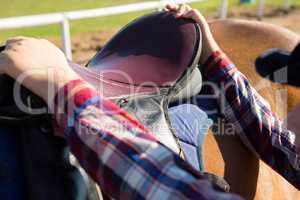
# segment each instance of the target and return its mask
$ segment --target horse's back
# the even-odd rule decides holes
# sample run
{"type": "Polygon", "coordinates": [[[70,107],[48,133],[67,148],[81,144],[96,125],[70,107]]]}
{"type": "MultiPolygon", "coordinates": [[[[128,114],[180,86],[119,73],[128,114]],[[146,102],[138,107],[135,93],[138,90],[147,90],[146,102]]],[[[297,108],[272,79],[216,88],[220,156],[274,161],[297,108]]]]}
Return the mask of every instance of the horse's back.
{"type": "Polygon", "coordinates": [[[288,50],[292,50],[300,40],[300,36],[297,34],[284,28],[278,26],[260,22],[240,20],[217,20],[210,23],[214,36],[222,48],[236,65],[242,73],[244,73],[257,90],[259,90],[260,94],[270,101],[273,110],[277,112],[282,117],[284,117],[286,113],[282,113],[283,109],[282,108],[281,102],[274,102],[280,94],[269,91],[270,87],[278,89],[284,88],[288,88],[288,105],[287,109],[290,111],[300,101],[300,93],[298,89],[291,87],[280,86],[279,84],[274,84],[263,79],[255,72],[254,63],[256,58],[262,53],[268,49],[273,48],[283,48],[288,50]]]}
{"type": "MultiPolygon", "coordinates": [[[[299,35],[280,27],[258,22],[252,22],[240,20],[218,20],[209,23],[217,41],[228,56],[234,62],[241,72],[245,74],[252,84],[264,98],[268,100],[272,108],[280,117],[284,117],[287,111],[284,105],[288,104],[287,109],[291,110],[299,101],[300,97],[300,93],[298,89],[287,87],[288,94],[285,92],[286,86],[271,83],[259,77],[255,71],[254,62],[257,56],[268,49],[277,47],[292,50],[300,39],[299,35]]],[[[240,194],[247,199],[265,200],[300,199],[300,192],[264,163],[260,161],[242,144],[237,136],[214,136],[210,133],[205,143],[205,156],[206,170],[224,176],[231,186],[233,192],[240,194]]]]}

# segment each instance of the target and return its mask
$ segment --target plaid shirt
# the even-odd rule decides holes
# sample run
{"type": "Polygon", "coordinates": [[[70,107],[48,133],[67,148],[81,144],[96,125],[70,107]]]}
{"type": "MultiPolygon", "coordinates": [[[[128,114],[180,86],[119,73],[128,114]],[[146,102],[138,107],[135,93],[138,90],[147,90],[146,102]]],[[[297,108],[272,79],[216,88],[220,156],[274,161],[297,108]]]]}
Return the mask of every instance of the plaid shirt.
{"type": "MultiPolygon", "coordinates": [[[[214,52],[206,63],[204,75],[207,81],[227,89],[226,91],[220,94],[221,96],[213,106],[214,107],[219,107],[225,120],[225,123],[230,123],[234,125],[235,129],[235,133],[238,133],[243,142],[265,162],[285,178],[296,187],[300,190],[300,165],[299,148],[295,146],[295,134],[289,131],[283,126],[283,122],[272,112],[270,106],[256,91],[250,84],[246,77],[231,63],[224,53],[220,52],[214,52]],[[224,105],[224,108],[220,108],[220,105],[224,105]]],[[[206,93],[211,94],[210,90],[206,90],[206,93]]]]}
{"type": "MultiPolygon", "coordinates": [[[[117,199],[227,199],[233,200],[241,198],[233,194],[223,193],[214,190],[211,184],[199,172],[195,170],[171,150],[160,142],[142,125],[113,103],[103,99],[97,95],[96,91],[83,81],[75,80],[63,87],[57,95],[55,104],[56,120],[68,142],[72,151],[83,167],[109,197],[117,199]]],[[[222,53],[216,52],[209,59],[206,64],[210,69],[207,73],[213,82],[234,83],[226,96],[228,113],[227,120],[236,124],[241,135],[245,137],[261,158],[280,172],[292,182],[296,182],[291,180],[294,174],[299,174],[299,159],[296,154],[293,138],[293,134],[282,130],[281,123],[271,111],[266,103],[250,86],[248,82],[240,72],[226,59],[221,57],[222,53]],[[246,129],[252,127],[250,131],[246,129]]]]}

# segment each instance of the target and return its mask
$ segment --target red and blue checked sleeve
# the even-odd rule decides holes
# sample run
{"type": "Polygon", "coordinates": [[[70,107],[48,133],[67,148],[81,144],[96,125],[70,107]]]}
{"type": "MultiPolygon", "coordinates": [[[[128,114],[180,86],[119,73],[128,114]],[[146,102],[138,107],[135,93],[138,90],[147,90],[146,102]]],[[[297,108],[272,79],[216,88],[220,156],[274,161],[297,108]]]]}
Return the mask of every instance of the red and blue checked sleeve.
{"type": "MultiPolygon", "coordinates": [[[[271,110],[270,106],[267,102],[251,85],[247,79],[234,65],[226,56],[223,52],[217,51],[212,54],[203,68],[205,69],[204,74],[206,81],[217,86],[216,88],[226,88],[220,95],[214,106],[219,108],[219,110],[224,110],[222,115],[225,119],[225,123],[229,123],[234,125],[236,134],[238,133],[243,142],[261,158],[265,162],[285,178],[296,187],[300,190],[300,159],[298,153],[299,147],[295,147],[295,134],[284,127],[282,122],[271,110]],[[219,107],[223,105],[223,108],[219,107]]],[[[213,93],[212,89],[205,91],[209,93],[213,93]]]]}
{"type": "Polygon", "coordinates": [[[64,130],[63,134],[70,146],[72,152],[77,158],[81,165],[94,180],[98,183],[105,194],[113,199],[171,199],[210,199],[239,200],[241,198],[233,194],[224,193],[214,190],[210,182],[202,176],[199,172],[195,170],[171,150],[158,141],[146,128],[120,108],[110,101],[102,99],[91,86],[80,80],[74,80],[69,83],[59,91],[55,99],[55,117],[58,125],[64,130]]]}

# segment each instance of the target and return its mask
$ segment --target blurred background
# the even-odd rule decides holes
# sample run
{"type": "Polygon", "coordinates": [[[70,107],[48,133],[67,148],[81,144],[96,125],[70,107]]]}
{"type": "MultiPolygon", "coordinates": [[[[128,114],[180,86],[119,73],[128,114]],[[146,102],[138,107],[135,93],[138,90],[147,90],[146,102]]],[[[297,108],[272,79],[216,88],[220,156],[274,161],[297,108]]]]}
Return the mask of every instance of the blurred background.
{"type": "MultiPolygon", "coordinates": [[[[144,9],[137,11],[132,11],[122,14],[118,14],[110,13],[105,16],[72,20],[68,20],[67,24],[57,23],[50,23],[50,25],[41,25],[33,27],[3,28],[5,24],[10,24],[14,25],[15,21],[8,21],[1,23],[1,20],[12,17],[54,13],[67,13],[67,11],[75,11],[89,9],[104,8],[132,4],[150,2],[143,0],[44,0],[40,1],[36,0],[0,0],[0,43],[5,41],[7,38],[20,35],[39,37],[47,38],[65,50],[71,49],[69,53],[75,61],[83,63],[94,54],[96,50],[100,49],[107,40],[117,31],[123,26],[135,18],[144,14],[158,9],[159,8],[144,9]],[[63,25],[71,33],[68,39],[68,31],[64,32],[62,30],[63,25]]],[[[300,34],[300,0],[201,0],[188,3],[193,7],[199,9],[208,19],[213,20],[221,18],[236,18],[252,20],[261,20],[286,27],[300,34]]],[[[137,4],[138,7],[146,4],[137,4]]],[[[160,1],[165,3],[166,1],[160,1]]]]}

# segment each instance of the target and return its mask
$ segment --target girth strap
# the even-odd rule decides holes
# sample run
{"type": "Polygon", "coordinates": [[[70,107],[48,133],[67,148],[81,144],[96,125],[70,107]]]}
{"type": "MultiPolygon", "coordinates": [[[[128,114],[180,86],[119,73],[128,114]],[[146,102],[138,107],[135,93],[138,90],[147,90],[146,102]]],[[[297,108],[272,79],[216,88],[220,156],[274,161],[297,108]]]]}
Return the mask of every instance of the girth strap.
{"type": "Polygon", "coordinates": [[[19,110],[16,106],[7,106],[9,107],[0,108],[0,126],[5,126],[12,127],[10,126],[17,127],[22,126],[25,124],[38,124],[42,119],[49,118],[49,116],[45,115],[33,115],[25,114],[19,110]]]}

